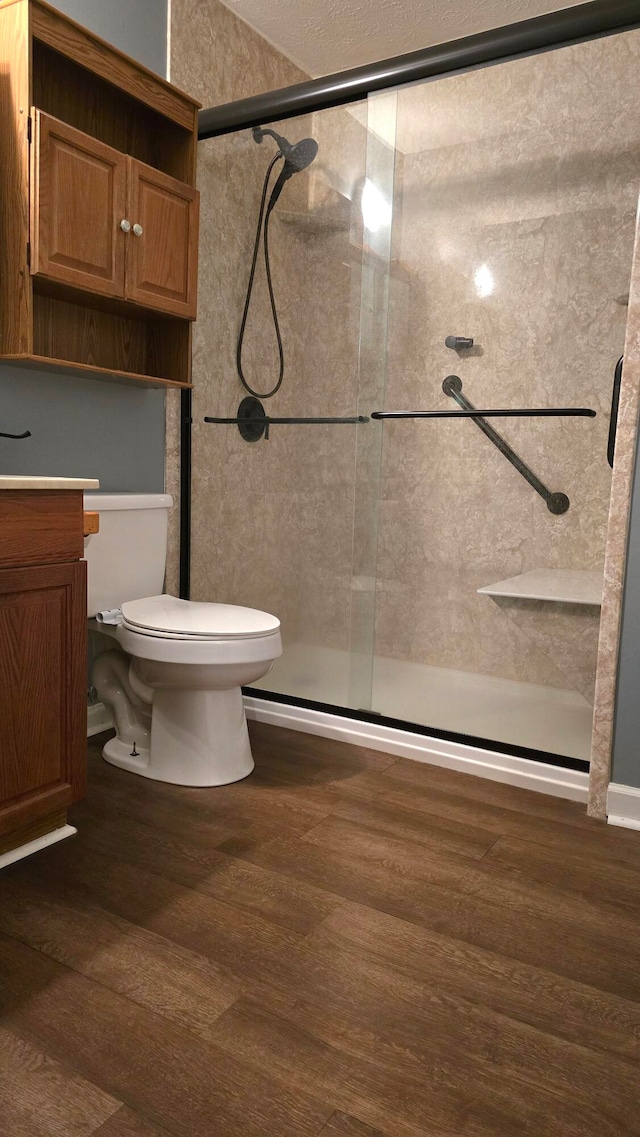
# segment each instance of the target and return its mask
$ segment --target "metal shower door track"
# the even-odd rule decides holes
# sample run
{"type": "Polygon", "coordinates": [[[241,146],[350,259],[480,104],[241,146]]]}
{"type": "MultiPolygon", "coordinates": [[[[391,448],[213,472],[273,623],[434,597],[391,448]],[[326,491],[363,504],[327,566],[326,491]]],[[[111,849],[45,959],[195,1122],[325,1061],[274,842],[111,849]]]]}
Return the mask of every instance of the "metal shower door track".
{"type": "Polygon", "coordinates": [[[586,3],[388,59],[219,106],[204,109],[199,112],[199,140],[205,139],[362,100],[370,94],[404,84],[421,81],[455,72],[613,34],[640,26],[640,3],[636,0],[592,0],[586,3]]]}

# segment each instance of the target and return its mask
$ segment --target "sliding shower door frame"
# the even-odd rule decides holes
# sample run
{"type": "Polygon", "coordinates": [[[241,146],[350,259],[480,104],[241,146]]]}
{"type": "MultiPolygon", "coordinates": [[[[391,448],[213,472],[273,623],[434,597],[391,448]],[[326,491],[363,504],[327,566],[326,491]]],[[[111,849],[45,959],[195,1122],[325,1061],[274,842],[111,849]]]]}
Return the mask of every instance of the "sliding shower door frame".
{"type": "MultiPolygon", "coordinates": [[[[201,111],[199,115],[199,141],[356,102],[376,93],[399,86],[445,76],[640,28],[640,0],[592,0],[586,3],[365,66],[201,111]]],[[[627,538],[640,397],[640,360],[628,362],[623,380],[620,420],[609,512],[603,604],[599,647],[590,774],[589,812],[596,817],[606,818],[606,791],[610,778],[613,722],[627,538]]],[[[256,690],[250,694],[279,703],[308,708],[413,732],[426,737],[446,740],[579,771],[590,768],[585,762],[480,738],[417,726],[382,716],[256,690]]],[[[180,597],[189,598],[191,545],[191,470],[192,389],[182,389],[180,407],[180,597]]],[[[635,301],[640,310],[640,286],[635,301]]],[[[633,287],[629,313],[633,310],[633,287]]]]}

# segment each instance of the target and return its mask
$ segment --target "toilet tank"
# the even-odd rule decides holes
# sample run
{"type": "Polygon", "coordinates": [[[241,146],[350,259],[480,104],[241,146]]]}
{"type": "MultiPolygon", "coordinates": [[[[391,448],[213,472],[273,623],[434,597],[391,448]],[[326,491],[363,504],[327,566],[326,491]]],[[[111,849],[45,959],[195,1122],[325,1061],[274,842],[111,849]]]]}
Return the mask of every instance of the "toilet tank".
{"type": "Polygon", "coordinates": [[[99,532],[85,538],[85,559],[87,563],[88,591],[88,615],[93,616],[98,612],[122,606],[123,602],[162,594],[166,561],[169,510],[174,502],[168,494],[106,493],[85,493],[84,498],[84,510],[99,512],[99,532]]]}

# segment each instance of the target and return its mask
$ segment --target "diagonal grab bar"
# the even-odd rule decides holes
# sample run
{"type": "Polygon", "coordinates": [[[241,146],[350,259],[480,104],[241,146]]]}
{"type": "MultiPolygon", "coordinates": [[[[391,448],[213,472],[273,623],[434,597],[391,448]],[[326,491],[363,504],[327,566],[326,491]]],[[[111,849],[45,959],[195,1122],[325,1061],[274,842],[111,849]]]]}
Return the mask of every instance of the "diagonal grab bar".
{"type": "MultiPolygon", "coordinates": [[[[474,422],[523,477],[545,501],[550,512],[557,514],[561,514],[567,511],[570,505],[569,498],[564,494],[550,491],[531,469],[519,456],[499,433],[480,417],[475,417],[474,422]]],[[[443,382],[443,392],[452,398],[466,411],[476,411],[474,407],[462,392],[462,381],[458,376],[450,375],[443,382]]]]}
{"type": "Polygon", "coordinates": [[[570,502],[565,494],[550,491],[494,428],[484,421],[485,417],[595,417],[596,412],[588,408],[525,408],[521,409],[499,408],[477,409],[462,392],[462,381],[458,376],[450,375],[443,382],[443,392],[453,398],[462,409],[458,411],[376,411],[371,414],[371,419],[446,418],[471,418],[481,430],[545,501],[550,512],[560,515],[569,509],[570,502]]]}

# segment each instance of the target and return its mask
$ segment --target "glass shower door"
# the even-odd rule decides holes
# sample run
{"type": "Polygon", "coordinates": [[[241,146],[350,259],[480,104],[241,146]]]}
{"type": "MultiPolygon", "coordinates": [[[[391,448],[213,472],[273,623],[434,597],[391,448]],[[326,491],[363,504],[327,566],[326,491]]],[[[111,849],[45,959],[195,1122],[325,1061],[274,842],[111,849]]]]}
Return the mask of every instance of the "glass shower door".
{"type": "MultiPolygon", "coordinates": [[[[410,419],[384,422],[380,464],[371,710],[462,741],[583,762],[589,757],[602,573],[610,486],[607,439],[613,370],[623,347],[637,197],[640,127],[630,108],[622,111],[638,44],[637,31],[399,89],[394,122],[388,94],[369,97],[369,121],[377,124],[373,145],[394,154],[393,196],[378,185],[373,198],[393,203],[387,258],[388,288],[384,354],[386,399],[376,409],[457,411],[461,408],[589,408],[597,417],[522,417],[485,420],[500,437],[489,438],[476,419],[410,419]]],[[[370,497],[365,459],[357,481],[363,503],[370,497]]],[[[381,323],[369,335],[374,345],[381,323]]]]}
{"type": "Polygon", "coordinates": [[[362,711],[371,711],[374,670],[379,506],[382,492],[382,427],[370,417],[372,408],[384,405],[387,369],[387,332],[389,315],[391,250],[394,186],[396,167],[394,142],[397,98],[394,90],[368,100],[366,107],[366,160],[364,177],[358,188],[352,225],[352,237],[360,251],[360,312],[358,366],[358,410],[368,421],[357,429],[355,460],[349,662],[348,707],[362,711]]]}
{"type": "MultiPolygon", "coordinates": [[[[270,696],[337,706],[370,707],[373,634],[373,593],[377,491],[372,482],[366,500],[356,488],[356,479],[380,464],[365,425],[309,422],[319,418],[355,418],[381,393],[368,370],[366,391],[361,380],[362,358],[372,354],[362,342],[362,280],[368,269],[363,245],[360,197],[369,170],[365,103],[269,125],[294,147],[303,138],[314,138],[318,148],[316,159],[285,182],[273,208],[269,226],[270,269],[284,356],[283,382],[277,391],[261,399],[265,414],[274,420],[267,434],[254,441],[244,440],[236,424],[210,420],[233,419],[248,393],[241,384],[236,357],[266,170],[277,152],[277,140],[266,131],[259,142],[250,130],[200,143],[199,180],[202,197],[202,256],[201,311],[195,330],[194,356],[191,598],[241,604],[273,612],[281,620],[285,653],[255,690],[270,696]],[[354,574],[354,542],[358,548],[358,573],[354,574]]],[[[261,239],[242,348],[244,378],[258,393],[271,391],[279,372],[279,357],[261,239]]],[[[269,201],[283,164],[276,164],[266,192],[269,201]]],[[[376,328],[381,298],[364,321],[376,328]]],[[[384,362],[384,336],[380,330],[375,359],[384,362]]]]}

